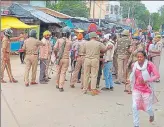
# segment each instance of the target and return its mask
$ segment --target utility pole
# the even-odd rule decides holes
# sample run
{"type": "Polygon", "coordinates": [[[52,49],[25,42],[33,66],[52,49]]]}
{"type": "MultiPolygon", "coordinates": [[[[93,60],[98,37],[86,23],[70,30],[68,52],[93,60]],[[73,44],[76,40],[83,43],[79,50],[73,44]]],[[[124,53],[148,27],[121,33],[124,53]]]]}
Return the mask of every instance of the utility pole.
{"type": "Polygon", "coordinates": [[[130,8],[129,6],[128,15],[128,20],[130,16],[130,8]]]}
{"type": "MultiPolygon", "coordinates": [[[[99,26],[100,28],[101,20],[101,13],[102,7],[102,3],[100,3],[100,8],[99,21],[99,26]]],[[[102,2],[104,1],[99,1],[102,2]]]]}
{"type": "Polygon", "coordinates": [[[95,14],[95,0],[92,2],[94,2],[93,5],[93,20],[94,22],[95,14]]]}

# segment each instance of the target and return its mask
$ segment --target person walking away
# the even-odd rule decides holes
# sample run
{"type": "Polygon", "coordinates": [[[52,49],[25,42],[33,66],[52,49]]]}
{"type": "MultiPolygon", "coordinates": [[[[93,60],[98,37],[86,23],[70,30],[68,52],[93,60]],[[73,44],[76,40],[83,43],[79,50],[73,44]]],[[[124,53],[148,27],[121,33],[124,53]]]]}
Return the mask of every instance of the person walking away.
{"type": "MultiPolygon", "coordinates": [[[[84,52],[84,47],[85,41],[83,39],[83,34],[81,33],[79,33],[77,37],[78,39],[78,41],[76,45],[74,50],[76,51],[76,56],[77,56],[76,60],[77,60],[75,67],[75,71],[74,69],[71,80],[71,86],[70,84],[71,88],[73,88],[75,87],[75,84],[78,80],[78,75],[80,71],[80,70],[83,66],[85,53],[84,52]]],[[[83,86],[83,72],[82,74],[82,88],[83,86]]]]}
{"type": "Polygon", "coordinates": [[[4,36],[2,40],[2,46],[1,51],[2,55],[1,56],[1,83],[6,83],[8,82],[4,81],[4,72],[6,68],[10,82],[15,83],[19,82],[13,78],[12,70],[11,70],[10,55],[10,43],[13,41],[18,41],[21,37],[22,39],[23,35],[21,35],[18,37],[12,37],[13,31],[11,29],[7,29],[5,30],[4,31],[4,36]]]}
{"type": "MultiPolygon", "coordinates": [[[[159,71],[160,62],[162,50],[163,46],[162,45],[161,36],[160,35],[156,35],[154,41],[154,43],[155,41],[154,46],[149,52],[152,58],[152,61],[155,65],[158,71],[159,71]]],[[[160,79],[159,79],[155,82],[160,82],[160,79]]]]}
{"type": "Polygon", "coordinates": [[[45,45],[43,46],[42,44],[40,47],[40,73],[39,80],[40,84],[47,84],[48,80],[48,68],[50,60],[49,57],[51,55],[51,51],[50,38],[51,33],[49,31],[45,31],[43,34],[43,39],[41,40],[45,45]]]}
{"type": "Polygon", "coordinates": [[[107,51],[104,56],[104,69],[103,69],[105,81],[105,87],[104,87],[100,90],[109,90],[113,91],[114,87],[113,86],[113,82],[112,71],[113,61],[114,49],[114,43],[113,45],[114,41],[113,43],[111,38],[106,44],[106,47],[111,46],[113,47],[113,48],[107,51]]]}
{"type": "MultiPolygon", "coordinates": [[[[24,64],[25,53],[22,51],[20,51],[20,56],[21,64],[24,64]]],[[[19,42],[20,40],[20,48],[22,48],[24,43],[25,38],[23,37],[21,38],[20,38],[19,42]]],[[[24,36],[24,33],[22,32],[21,31],[20,36],[24,36]]]]}
{"type": "Polygon", "coordinates": [[[124,83],[125,85],[126,81],[126,68],[127,70],[126,66],[128,61],[129,54],[128,50],[128,46],[132,43],[131,42],[128,36],[129,36],[129,32],[128,30],[124,30],[121,34],[122,37],[118,40],[117,47],[117,51],[118,59],[117,57],[118,67],[118,76],[116,80],[115,84],[119,84],[124,83]]]}
{"type": "Polygon", "coordinates": [[[88,41],[86,42],[84,47],[84,51],[86,55],[85,54],[84,65],[84,85],[83,90],[85,95],[86,94],[88,89],[90,75],[91,77],[91,95],[97,95],[99,93],[97,89],[96,88],[96,84],[98,72],[99,67],[100,51],[103,53],[104,53],[109,49],[114,47],[109,46],[106,48],[104,44],[96,40],[97,39],[97,35],[96,32],[93,32],[89,33],[89,35],[90,41],[88,41]]]}
{"type": "MultiPolygon", "coordinates": [[[[99,66],[98,74],[97,79],[96,88],[99,88],[100,84],[100,80],[102,75],[103,65],[104,60],[103,59],[104,53],[102,53],[100,52],[99,66]]],[[[100,38],[97,38],[97,42],[98,41],[102,43],[103,43],[106,41],[101,39],[103,38],[98,37],[100,38]]],[[[89,88],[90,88],[90,87],[89,86],[89,88]]]]}
{"type": "Polygon", "coordinates": [[[71,64],[71,69],[70,73],[72,73],[75,67],[76,59],[75,58],[75,54],[76,50],[75,52],[75,47],[78,41],[77,36],[74,36],[72,40],[72,44],[70,52],[71,64]]]}
{"type": "Polygon", "coordinates": [[[143,51],[139,51],[137,54],[137,60],[132,66],[132,72],[130,75],[130,82],[132,86],[132,97],[133,105],[132,103],[133,119],[134,127],[139,127],[139,110],[141,110],[146,111],[149,115],[149,121],[152,122],[154,121],[154,113],[152,107],[153,103],[155,103],[158,101],[156,97],[154,92],[153,81],[157,80],[160,76],[154,64],[146,59],[146,53],[143,51]]]}
{"type": "Polygon", "coordinates": [[[148,39],[146,47],[146,52],[148,56],[148,60],[151,61],[152,61],[152,59],[150,55],[149,51],[151,48],[153,44],[153,38],[152,37],[148,37],[148,39]]]}
{"type": "Polygon", "coordinates": [[[69,64],[69,54],[71,47],[71,41],[69,39],[71,31],[70,30],[68,27],[64,27],[62,30],[62,38],[58,39],[54,47],[54,51],[56,58],[56,70],[57,68],[56,73],[57,73],[56,78],[56,88],[59,89],[60,92],[63,92],[64,91],[63,87],[65,82],[66,72],[68,68],[69,64]]]}
{"type": "Polygon", "coordinates": [[[118,76],[117,72],[118,74],[118,66],[117,57],[118,59],[117,50],[117,36],[118,35],[114,34],[112,36],[112,41],[114,45],[114,49],[113,60],[113,65],[115,72],[114,73],[116,77],[116,80],[118,76]]]}
{"type": "Polygon", "coordinates": [[[24,77],[25,85],[26,86],[28,87],[29,85],[29,75],[31,67],[32,67],[31,83],[30,83],[31,85],[35,85],[39,83],[36,82],[37,69],[38,59],[38,54],[39,46],[44,45],[46,45],[42,43],[44,42],[39,41],[36,36],[37,36],[37,34],[36,30],[32,29],[29,33],[29,38],[24,41],[24,46],[23,44],[22,51],[23,49],[26,55],[25,58],[25,65],[26,63],[25,69],[25,73],[24,77]]]}

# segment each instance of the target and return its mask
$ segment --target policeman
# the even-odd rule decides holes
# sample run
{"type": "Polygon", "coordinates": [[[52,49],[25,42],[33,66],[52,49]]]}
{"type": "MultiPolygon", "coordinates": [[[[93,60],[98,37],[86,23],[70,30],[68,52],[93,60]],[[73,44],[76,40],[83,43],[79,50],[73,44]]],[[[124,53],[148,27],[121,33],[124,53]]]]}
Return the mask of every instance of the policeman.
{"type": "Polygon", "coordinates": [[[87,41],[84,46],[84,50],[86,55],[85,54],[84,67],[84,86],[83,91],[84,89],[84,94],[88,93],[87,92],[88,87],[89,83],[89,79],[91,75],[91,94],[93,95],[97,95],[99,93],[97,89],[96,90],[96,86],[98,71],[99,67],[100,51],[103,53],[104,53],[109,49],[113,47],[108,47],[106,48],[104,44],[96,40],[97,39],[97,35],[96,32],[93,32],[89,33],[89,35],[90,41],[87,41]]]}
{"type": "Polygon", "coordinates": [[[117,57],[118,67],[118,75],[117,79],[115,83],[118,84],[124,83],[125,85],[126,81],[126,67],[128,60],[129,54],[128,50],[128,46],[131,44],[131,40],[129,38],[129,32],[128,30],[124,30],[121,34],[121,38],[118,40],[117,47],[117,51],[118,59],[117,57]]]}
{"type": "Polygon", "coordinates": [[[62,38],[58,39],[54,47],[54,52],[56,59],[56,65],[57,63],[56,70],[57,68],[56,73],[57,73],[56,78],[56,88],[59,89],[60,92],[63,92],[64,91],[63,87],[65,82],[66,72],[68,70],[69,64],[69,54],[71,47],[71,41],[69,39],[71,31],[70,30],[68,27],[64,27],[62,30],[62,38]]]}
{"type": "MultiPolygon", "coordinates": [[[[76,86],[74,86],[77,81],[78,77],[78,72],[79,74],[80,70],[83,66],[85,53],[84,52],[84,45],[86,41],[83,40],[83,34],[81,33],[79,33],[77,37],[78,39],[78,41],[76,47],[75,46],[76,53],[77,59],[76,57],[77,61],[75,66],[75,70],[73,72],[71,80],[71,85],[69,85],[73,88],[76,86]]],[[[82,80],[82,87],[83,85],[83,70],[81,74],[82,80]]]]}
{"type": "Polygon", "coordinates": [[[13,31],[10,29],[6,29],[4,32],[4,36],[2,40],[2,46],[1,53],[2,51],[1,62],[1,83],[6,83],[3,78],[4,78],[4,72],[6,68],[10,82],[17,83],[18,81],[14,79],[12,73],[11,69],[10,56],[10,42],[13,41],[19,40],[19,39],[23,37],[24,36],[15,37],[11,38],[12,36],[13,31]]]}
{"type": "Polygon", "coordinates": [[[132,52],[129,58],[127,65],[127,67],[131,65],[129,64],[136,62],[137,60],[137,56],[136,56],[138,51],[145,51],[145,45],[144,44],[140,42],[140,38],[137,36],[132,37],[133,40],[132,45],[132,52]]]}
{"type": "Polygon", "coordinates": [[[25,86],[29,86],[29,76],[30,70],[32,66],[32,75],[31,82],[30,84],[32,85],[39,84],[36,81],[37,68],[38,60],[38,52],[39,46],[44,45],[45,45],[45,44],[38,40],[36,36],[37,34],[36,30],[31,30],[29,34],[29,38],[25,40],[24,44],[22,48],[24,51],[26,56],[25,57],[25,64],[26,62],[25,71],[24,79],[25,83],[25,86]]]}
{"type": "MultiPolygon", "coordinates": [[[[156,35],[154,39],[154,43],[155,42],[153,47],[151,47],[153,48],[149,50],[151,51],[149,51],[152,58],[152,61],[156,67],[159,72],[159,68],[161,59],[161,55],[163,46],[161,38],[161,35],[156,35]]],[[[160,82],[160,79],[159,79],[157,80],[156,81],[156,82],[160,82]]]]}

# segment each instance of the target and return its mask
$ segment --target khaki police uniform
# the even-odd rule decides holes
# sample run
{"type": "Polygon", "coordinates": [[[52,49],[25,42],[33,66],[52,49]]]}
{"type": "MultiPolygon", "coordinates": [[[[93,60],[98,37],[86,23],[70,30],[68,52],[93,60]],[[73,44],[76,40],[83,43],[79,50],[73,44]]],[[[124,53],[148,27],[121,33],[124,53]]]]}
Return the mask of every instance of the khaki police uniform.
{"type": "Polygon", "coordinates": [[[117,82],[122,83],[120,82],[124,82],[125,84],[126,80],[126,70],[127,64],[129,57],[128,47],[131,43],[130,39],[128,37],[127,35],[127,37],[123,37],[118,40],[117,48],[117,52],[118,58],[117,57],[118,67],[118,73],[117,82]]]}
{"type": "Polygon", "coordinates": [[[158,41],[155,45],[153,49],[151,50],[154,51],[159,51],[160,53],[159,54],[151,53],[152,61],[155,65],[158,71],[159,71],[159,69],[161,57],[162,50],[163,46],[162,41],[158,41]]]}
{"type": "MultiPolygon", "coordinates": [[[[68,39],[66,39],[66,45],[65,45],[63,54],[61,59],[58,65],[56,65],[56,83],[59,88],[63,88],[65,81],[66,73],[68,69],[69,65],[69,54],[71,47],[71,41],[68,39]]],[[[54,51],[57,51],[61,49],[63,44],[65,40],[63,38],[59,38],[61,39],[58,39],[54,47],[54,51]]]]}
{"type": "Polygon", "coordinates": [[[91,77],[91,89],[94,90],[96,89],[97,78],[98,74],[99,66],[100,52],[101,50],[105,50],[106,48],[104,44],[95,40],[91,40],[86,42],[84,48],[86,55],[85,54],[84,67],[84,88],[82,89],[86,90],[88,89],[89,81],[90,75],[91,77]]]}
{"type": "MultiPolygon", "coordinates": [[[[80,71],[81,68],[83,68],[84,59],[85,55],[84,49],[85,43],[87,41],[81,40],[83,41],[79,41],[77,45],[77,48],[76,48],[78,51],[77,61],[75,66],[75,70],[73,72],[71,80],[71,86],[73,87],[75,83],[76,83],[78,79],[78,75],[80,71]]],[[[82,85],[83,87],[83,70],[81,73],[81,77],[82,85]]]]}
{"type": "Polygon", "coordinates": [[[10,39],[8,37],[4,36],[4,38],[2,40],[2,47],[1,51],[2,55],[1,62],[1,82],[3,82],[5,68],[7,71],[10,82],[12,82],[14,80],[11,69],[10,58],[10,39]],[[4,56],[5,54],[5,58],[4,56]]]}
{"type": "Polygon", "coordinates": [[[25,84],[29,84],[29,75],[31,67],[32,67],[32,72],[31,83],[37,83],[35,82],[36,80],[37,69],[38,59],[38,54],[39,46],[44,45],[42,42],[37,39],[36,39],[32,37],[31,37],[27,39],[26,39],[22,48],[24,51],[25,49],[25,64],[26,62],[25,70],[25,74],[24,78],[25,84]]]}

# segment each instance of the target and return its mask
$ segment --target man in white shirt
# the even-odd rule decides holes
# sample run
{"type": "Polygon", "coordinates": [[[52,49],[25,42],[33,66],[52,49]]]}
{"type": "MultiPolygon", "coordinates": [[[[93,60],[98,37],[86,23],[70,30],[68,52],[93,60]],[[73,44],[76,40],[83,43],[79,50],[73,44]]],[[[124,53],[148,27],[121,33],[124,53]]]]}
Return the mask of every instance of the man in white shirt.
{"type": "MultiPolygon", "coordinates": [[[[103,69],[105,81],[105,87],[101,89],[104,90],[112,90],[113,92],[113,83],[112,72],[113,60],[114,50],[114,44],[113,44],[111,39],[110,38],[108,42],[107,40],[106,47],[111,46],[113,47],[113,48],[109,49],[104,55],[104,69],[103,69]]],[[[108,37],[111,38],[111,36],[108,37]]],[[[106,39],[108,39],[107,37],[106,39]]]]}

